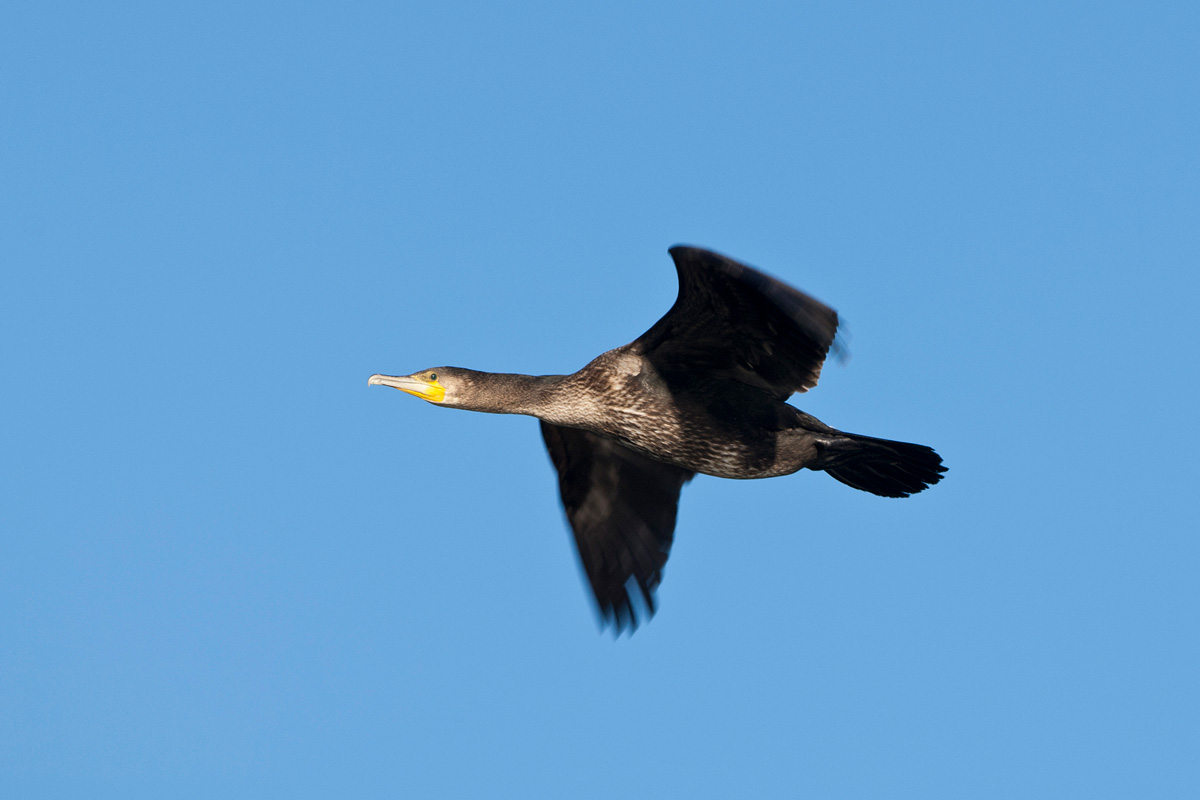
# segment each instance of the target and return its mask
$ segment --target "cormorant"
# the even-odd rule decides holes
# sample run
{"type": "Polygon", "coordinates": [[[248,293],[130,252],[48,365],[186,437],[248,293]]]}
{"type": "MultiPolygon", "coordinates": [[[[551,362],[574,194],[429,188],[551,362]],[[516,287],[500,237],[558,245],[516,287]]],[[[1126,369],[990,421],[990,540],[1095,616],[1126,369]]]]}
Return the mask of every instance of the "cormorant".
{"type": "Polygon", "coordinates": [[[886,497],[906,497],[940,481],[945,468],[934,450],[926,446],[867,437],[839,431],[784,402],[790,395],[814,387],[839,325],[836,312],[814,298],[733,259],[697,247],[679,246],[669,249],[678,273],[680,293],[671,309],[645,333],[627,345],[605,352],[574,374],[540,376],[489,373],[443,366],[404,376],[372,375],[367,384],[390,386],[440,406],[493,413],[536,416],[558,476],[562,501],[604,624],[622,630],[638,624],[632,596],[635,584],[650,614],[672,542],[680,490],[697,472],[737,480],[787,475],[803,468],[822,470],[851,487],[886,497]]]}

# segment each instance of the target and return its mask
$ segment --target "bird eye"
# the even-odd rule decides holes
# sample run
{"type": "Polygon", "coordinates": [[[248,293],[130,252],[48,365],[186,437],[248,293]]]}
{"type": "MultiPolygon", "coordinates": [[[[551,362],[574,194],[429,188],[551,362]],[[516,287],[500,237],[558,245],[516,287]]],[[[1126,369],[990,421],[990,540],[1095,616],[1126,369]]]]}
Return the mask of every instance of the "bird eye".
{"type": "Polygon", "coordinates": [[[429,380],[434,381],[438,380],[437,379],[437,375],[434,371],[429,374],[429,380]]]}

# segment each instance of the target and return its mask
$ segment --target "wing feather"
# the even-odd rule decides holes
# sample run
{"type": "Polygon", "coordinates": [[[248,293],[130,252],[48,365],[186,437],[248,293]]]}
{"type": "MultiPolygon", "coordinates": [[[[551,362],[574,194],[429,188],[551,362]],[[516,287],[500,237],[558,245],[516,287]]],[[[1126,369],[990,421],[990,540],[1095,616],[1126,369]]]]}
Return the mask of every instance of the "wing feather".
{"type": "Polygon", "coordinates": [[[780,399],[816,386],[826,355],[834,344],[838,325],[838,313],[821,302],[745,264],[701,248],[678,246],[669,249],[679,276],[679,294],[673,306],[653,327],[632,343],[664,374],[734,380],[764,389],[780,399]]]}
{"type": "Polygon", "coordinates": [[[650,459],[617,442],[585,430],[554,425],[543,421],[540,427],[551,458],[558,473],[561,497],[583,567],[605,625],[614,625],[618,633],[639,624],[630,591],[639,591],[650,614],[654,613],[654,595],[672,544],[680,490],[695,473],[682,468],[650,459]]]}

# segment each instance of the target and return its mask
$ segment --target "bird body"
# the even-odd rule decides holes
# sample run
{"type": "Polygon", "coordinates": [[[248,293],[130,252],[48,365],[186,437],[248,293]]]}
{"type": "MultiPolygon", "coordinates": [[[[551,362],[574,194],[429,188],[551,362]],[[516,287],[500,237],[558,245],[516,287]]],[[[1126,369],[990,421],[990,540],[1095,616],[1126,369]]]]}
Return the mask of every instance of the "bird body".
{"type": "Polygon", "coordinates": [[[606,435],[643,454],[694,472],[726,478],[749,479],[789,474],[803,467],[805,463],[788,461],[778,448],[779,439],[788,437],[794,409],[754,387],[739,384],[721,385],[702,379],[694,381],[687,392],[674,392],[648,359],[631,352],[632,344],[604,354],[577,373],[567,385],[580,387],[590,399],[591,412],[586,420],[544,418],[548,422],[582,428],[606,435]]]}
{"type": "Polygon", "coordinates": [[[789,395],[815,386],[826,355],[835,342],[838,315],[822,303],[742,263],[697,247],[671,248],[680,279],[680,294],[669,312],[636,341],[603,353],[574,374],[541,376],[489,373],[453,367],[436,368],[406,376],[372,375],[368,384],[392,386],[438,405],[490,413],[523,414],[539,418],[546,446],[558,473],[561,497],[603,619],[620,630],[638,624],[630,593],[637,589],[650,612],[672,540],[680,488],[697,473],[736,479],[776,477],[804,469],[823,470],[847,485],[882,496],[905,497],[939,481],[945,469],[929,447],[840,432],[785,402],[789,395]]]}

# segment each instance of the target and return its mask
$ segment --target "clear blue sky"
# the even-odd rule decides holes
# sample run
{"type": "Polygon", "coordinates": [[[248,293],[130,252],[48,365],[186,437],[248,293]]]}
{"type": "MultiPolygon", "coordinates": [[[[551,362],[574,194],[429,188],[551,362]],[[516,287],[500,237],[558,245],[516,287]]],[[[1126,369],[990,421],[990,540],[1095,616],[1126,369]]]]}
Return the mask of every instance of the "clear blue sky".
{"type": "Polygon", "coordinates": [[[1200,178],[1200,14],[1195,3],[408,3],[206,4],[7,4],[0,16],[0,778],[0,797],[477,797],[1160,798],[1200,796],[1200,526],[1196,525],[1200,178]],[[643,332],[674,301],[675,275],[665,249],[680,242],[709,246],[762,267],[838,308],[853,356],[793,403],[843,429],[935,445],[951,468],[945,482],[912,500],[875,499],[816,473],[745,483],[700,477],[686,488],[657,618],[628,639],[599,634],[534,420],[446,411],[365,383],[368,376],[447,364],[499,371],[564,373],[643,332]]]}

